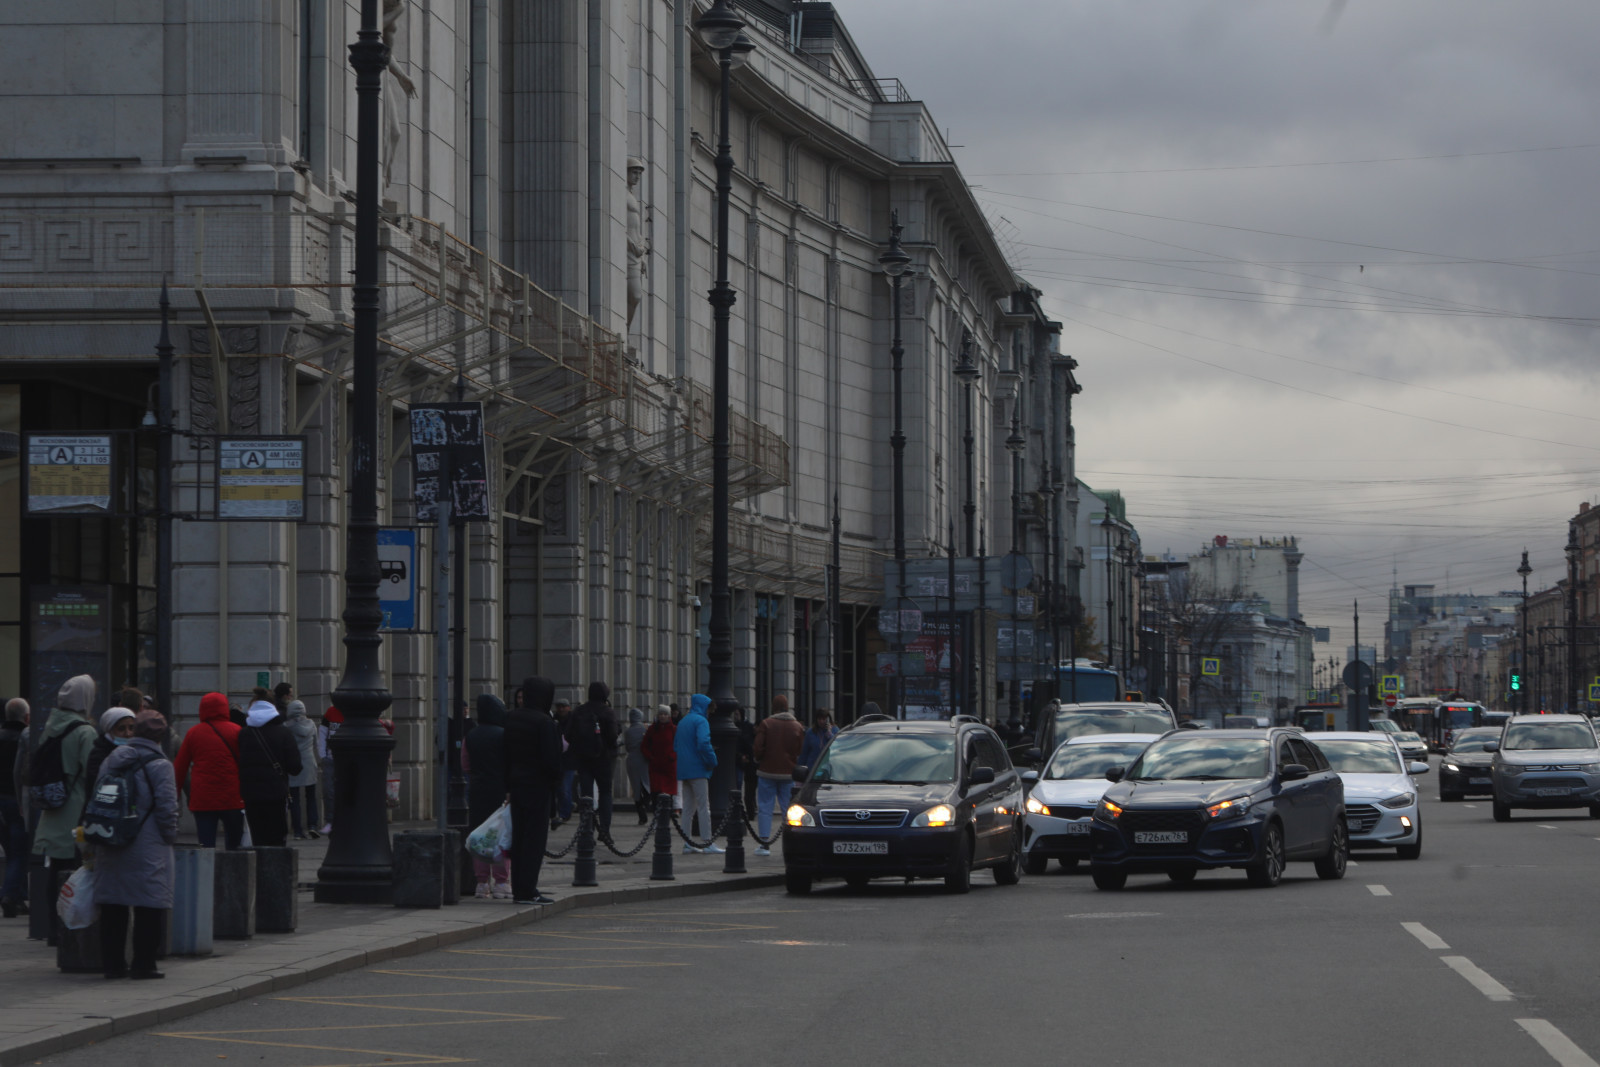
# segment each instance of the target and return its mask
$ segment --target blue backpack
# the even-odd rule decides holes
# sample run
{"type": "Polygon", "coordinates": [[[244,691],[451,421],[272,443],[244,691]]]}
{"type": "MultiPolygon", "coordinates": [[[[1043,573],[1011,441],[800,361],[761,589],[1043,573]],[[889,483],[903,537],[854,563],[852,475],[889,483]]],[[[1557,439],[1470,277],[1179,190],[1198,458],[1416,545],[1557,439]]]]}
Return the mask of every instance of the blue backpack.
{"type": "Polygon", "coordinates": [[[148,776],[148,764],[158,757],[150,756],[136,763],[102,775],[87,801],[81,825],[85,842],[110,847],[125,847],[135,841],[154,807],[155,789],[148,776]],[[150,795],[150,802],[141,813],[137,800],[137,792],[133,778],[137,772],[143,772],[150,795]]]}

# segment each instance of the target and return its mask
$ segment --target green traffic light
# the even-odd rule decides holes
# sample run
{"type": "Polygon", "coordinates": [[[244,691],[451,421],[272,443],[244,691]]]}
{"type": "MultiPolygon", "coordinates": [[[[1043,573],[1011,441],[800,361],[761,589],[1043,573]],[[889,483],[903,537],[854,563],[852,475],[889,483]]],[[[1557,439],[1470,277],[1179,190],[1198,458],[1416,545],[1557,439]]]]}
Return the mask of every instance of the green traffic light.
{"type": "Polygon", "coordinates": [[[1510,677],[1510,686],[1511,690],[1516,691],[1520,690],[1521,686],[1521,678],[1519,674],[1512,673],[1510,677]]]}

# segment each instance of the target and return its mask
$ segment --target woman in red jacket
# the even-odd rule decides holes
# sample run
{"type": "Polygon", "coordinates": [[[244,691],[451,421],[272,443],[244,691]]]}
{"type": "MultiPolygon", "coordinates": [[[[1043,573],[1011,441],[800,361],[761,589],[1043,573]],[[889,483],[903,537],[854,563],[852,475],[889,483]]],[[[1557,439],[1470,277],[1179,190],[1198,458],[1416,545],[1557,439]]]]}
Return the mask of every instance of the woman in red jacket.
{"type": "Polygon", "coordinates": [[[649,787],[652,794],[677,795],[677,782],[675,746],[675,726],[672,720],[670,710],[665,704],[657,707],[656,721],[647,729],[640,746],[648,767],[649,787]]]}
{"type": "Polygon", "coordinates": [[[218,822],[224,827],[226,847],[231,850],[240,848],[244,826],[244,818],[238,761],[240,726],[230,720],[227,696],[213,692],[201,697],[198,723],[186,731],[174,764],[175,777],[179,787],[187,794],[189,809],[194,813],[199,841],[202,847],[215,848],[218,822]]]}

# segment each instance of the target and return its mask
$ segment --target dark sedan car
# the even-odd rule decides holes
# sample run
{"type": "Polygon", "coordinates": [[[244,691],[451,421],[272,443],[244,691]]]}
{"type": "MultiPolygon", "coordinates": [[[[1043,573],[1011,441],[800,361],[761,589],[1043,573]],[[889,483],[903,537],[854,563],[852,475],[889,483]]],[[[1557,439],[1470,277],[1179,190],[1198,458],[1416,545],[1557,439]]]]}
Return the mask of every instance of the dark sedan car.
{"type": "Polygon", "coordinates": [[[1494,794],[1492,773],[1493,753],[1486,750],[1486,746],[1499,740],[1502,730],[1497,727],[1475,728],[1457,731],[1450,747],[1441,759],[1439,771],[1439,800],[1444,801],[1457,801],[1470,794],[1494,794]]]}
{"type": "Polygon", "coordinates": [[[1163,872],[1176,882],[1189,882],[1200,869],[1244,868],[1252,885],[1268,887],[1278,884],[1288,860],[1314,860],[1319,878],[1336,879],[1343,877],[1350,847],[1342,781],[1316,747],[1297,729],[1276,728],[1263,730],[1174,731],[1153,742],[1131,766],[1107,773],[1115,783],[1100,800],[1091,831],[1091,872],[1098,889],[1121,889],[1130,873],[1163,872]]]}
{"type": "Polygon", "coordinates": [[[787,890],[794,894],[808,893],[815,879],[837,877],[856,887],[878,876],[942,878],[951,892],[967,892],[973,868],[991,867],[997,884],[1016,884],[1022,873],[1023,788],[997,734],[969,715],[949,720],[900,721],[870,716],[835,736],[812,768],[797,768],[795,778],[803,782],[787,812],[783,849],[787,890]]]}

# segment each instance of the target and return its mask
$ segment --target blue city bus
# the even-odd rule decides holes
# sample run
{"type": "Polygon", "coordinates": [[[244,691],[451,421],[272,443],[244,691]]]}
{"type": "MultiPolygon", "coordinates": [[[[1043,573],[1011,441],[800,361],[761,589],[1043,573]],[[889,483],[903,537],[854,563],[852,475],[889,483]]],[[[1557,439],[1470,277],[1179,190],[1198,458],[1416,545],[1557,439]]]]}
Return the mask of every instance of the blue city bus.
{"type": "Polygon", "coordinates": [[[1058,685],[1056,699],[1062,704],[1085,703],[1105,703],[1125,700],[1126,694],[1121,677],[1116,671],[1083,658],[1071,663],[1063,663],[1058,666],[1058,685]]]}

